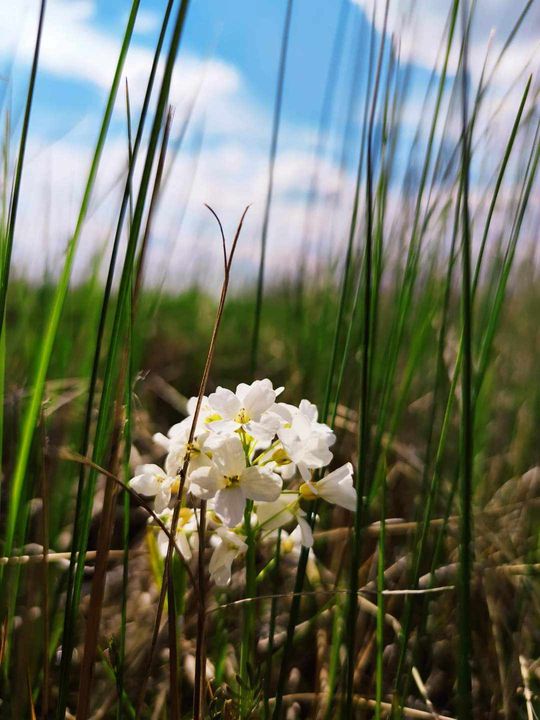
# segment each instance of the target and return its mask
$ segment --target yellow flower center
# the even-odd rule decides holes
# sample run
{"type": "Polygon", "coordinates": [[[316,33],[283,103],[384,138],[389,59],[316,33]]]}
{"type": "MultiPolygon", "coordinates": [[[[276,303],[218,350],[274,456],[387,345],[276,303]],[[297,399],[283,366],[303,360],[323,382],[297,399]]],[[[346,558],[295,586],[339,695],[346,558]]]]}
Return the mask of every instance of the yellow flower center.
{"type": "Polygon", "coordinates": [[[201,453],[200,449],[197,443],[196,442],[192,442],[187,444],[186,449],[186,453],[190,453],[190,456],[196,455],[201,453]]]}
{"type": "Polygon", "coordinates": [[[207,416],[205,420],[205,423],[210,423],[212,422],[221,420],[223,418],[217,413],[212,413],[207,416]]]}
{"type": "Polygon", "coordinates": [[[316,499],[317,495],[313,491],[311,487],[306,483],[302,483],[299,489],[299,493],[304,499],[308,500],[312,500],[316,499]]]}
{"type": "Polygon", "coordinates": [[[193,510],[189,508],[180,508],[179,515],[179,528],[184,525],[188,523],[191,519],[193,515],[193,510]]]}
{"type": "Polygon", "coordinates": [[[272,455],[271,458],[273,461],[280,465],[284,465],[291,462],[284,448],[277,448],[272,455]]]}
{"type": "Polygon", "coordinates": [[[180,480],[179,476],[176,476],[176,477],[172,484],[171,485],[171,493],[175,494],[179,492],[180,486],[180,480]]]}
{"type": "Polygon", "coordinates": [[[282,548],[284,553],[287,554],[292,552],[294,548],[294,542],[289,538],[288,538],[283,541],[282,542],[282,548]]]}
{"type": "Polygon", "coordinates": [[[234,421],[240,424],[245,424],[249,422],[251,418],[250,417],[245,408],[241,408],[241,409],[237,415],[235,416],[234,421]]]}
{"type": "Polygon", "coordinates": [[[228,488],[234,487],[238,487],[240,483],[240,480],[238,475],[235,475],[231,476],[226,476],[225,479],[225,487],[228,488]]]}

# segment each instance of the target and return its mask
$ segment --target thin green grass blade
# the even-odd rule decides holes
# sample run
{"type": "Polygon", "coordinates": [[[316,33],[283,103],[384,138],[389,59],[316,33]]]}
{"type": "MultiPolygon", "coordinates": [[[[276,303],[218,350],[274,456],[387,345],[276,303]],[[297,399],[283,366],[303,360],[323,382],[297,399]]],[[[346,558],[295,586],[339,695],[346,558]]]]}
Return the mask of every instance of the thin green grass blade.
{"type": "Polygon", "coordinates": [[[373,310],[372,306],[373,268],[374,201],[373,192],[373,176],[374,170],[373,147],[373,138],[376,113],[385,47],[386,31],[390,0],[386,0],[384,14],[382,37],[379,50],[367,137],[366,156],[366,227],[364,258],[364,281],[362,356],[360,395],[359,401],[358,462],[355,484],[357,498],[354,522],[349,580],[346,624],[347,640],[346,685],[346,699],[342,709],[341,718],[351,717],[353,712],[354,677],[354,661],[356,645],[356,626],[358,606],[358,575],[360,563],[361,544],[365,519],[366,506],[365,499],[370,485],[369,472],[369,463],[371,424],[371,399],[372,390],[370,386],[372,348],[373,336],[372,332],[373,310]]]}
{"type": "MultiPolygon", "coordinates": [[[[109,267],[104,289],[98,326],[95,341],[83,430],[80,445],[80,455],[86,456],[89,445],[95,394],[98,380],[99,366],[119,247],[127,209],[131,206],[133,173],[140,149],[151,98],[160,58],[174,2],[169,0],[164,13],[161,27],[148,80],[134,143],[130,151],[130,161],[115,233],[109,267]]],[[[69,672],[68,665],[73,645],[74,621],[74,614],[72,609],[74,576],[78,549],[80,545],[80,527],[83,511],[83,499],[85,474],[85,468],[81,465],[79,473],[77,496],[72,541],[72,553],[68,575],[68,581],[63,639],[63,646],[67,652],[62,656],[61,687],[60,695],[63,703],[64,684],[68,682],[69,672]]],[[[130,209],[130,229],[133,223],[133,211],[130,209]]]]}
{"type": "MultiPolygon", "coordinates": [[[[334,328],[332,349],[321,416],[323,422],[327,419],[332,395],[333,381],[337,359],[341,324],[345,307],[350,269],[353,243],[356,227],[364,152],[364,143],[362,139],[357,168],[357,176],[351,221],[349,231],[347,250],[347,257],[344,266],[337,317],[334,328]]],[[[308,553],[307,548],[302,548],[297,568],[295,579],[287,629],[287,634],[276,688],[273,720],[281,720],[283,709],[283,696],[289,659],[294,640],[294,635],[300,609],[301,594],[303,589],[307,565],[308,553]]],[[[369,110],[369,97],[371,93],[371,72],[369,72],[367,95],[365,104],[362,137],[367,133],[367,118],[369,110]]],[[[372,21],[370,37],[369,62],[370,70],[374,59],[375,36],[375,25],[372,21]]],[[[309,520],[312,524],[316,516],[317,502],[314,507],[309,511],[309,520]]],[[[350,115],[352,116],[353,104],[352,100],[354,96],[351,89],[351,100],[349,105],[350,115]]],[[[345,144],[342,155],[342,164],[345,164],[345,144]]],[[[335,634],[333,641],[339,642],[338,634],[335,634]]],[[[329,692],[333,692],[332,686],[329,692]]]]}
{"type": "Polygon", "coordinates": [[[513,263],[522,225],[534,185],[540,159],[540,121],[536,129],[528,165],[528,170],[521,193],[521,197],[505,254],[499,280],[497,284],[492,308],[480,350],[477,370],[475,374],[473,400],[477,402],[490,360],[493,342],[501,311],[509,276],[513,263]]]}
{"type": "Polygon", "coordinates": [[[471,253],[471,234],[469,200],[471,161],[470,149],[471,139],[469,123],[468,33],[469,3],[464,1],[461,8],[463,41],[462,84],[462,151],[461,180],[462,240],[461,247],[462,269],[461,294],[461,314],[463,355],[461,379],[460,470],[460,515],[458,605],[459,648],[458,661],[458,704],[460,720],[471,720],[473,716],[472,695],[472,658],[471,575],[473,558],[472,537],[472,513],[474,441],[473,369],[473,319],[471,253]]]}
{"type": "MultiPolygon", "coordinates": [[[[74,257],[87,213],[99,166],[107,134],[124,63],[130,42],[139,6],[140,0],[133,0],[132,6],[125,32],[116,69],[85,188],[75,230],[68,246],[64,265],[54,295],[53,302],[38,357],[31,398],[24,416],[16,463],[11,484],[9,505],[6,524],[6,533],[4,547],[4,554],[11,555],[16,525],[21,516],[20,507],[23,494],[32,440],[39,415],[47,372],[68,288],[74,257]]],[[[4,575],[0,568],[0,579],[4,575]]]]}
{"type": "MultiPolygon", "coordinates": [[[[3,252],[0,291],[0,334],[4,325],[6,301],[15,229],[26,148],[29,127],[39,60],[41,41],[46,9],[46,0],[41,1],[36,38],[25,107],[15,174],[9,210],[5,244],[3,252]]],[[[7,157],[4,156],[4,167],[6,170],[7,157]]],[[[7,172],[4,179],[7,180],[7,172]]]]}
{"type": "Polygon", "coordinates": [[[385,617],[385,598],[383,593],[385,588],[385,579],[384,575],[385,567],[386,520],[386,480],[383,476],[382,484],[381,497],[380,531],[378,547],[377,570],[377,605],[376,628],[376,666],[375,670],[376,678],[376,697],[375,720],[381,720],[381,705],[383,698],[383,690],[384,674],[383,663],[384,641],[385,617]]]}
{"type": "MultiPolygon", "coordinates": [[[[373,18],[370,35],[368,70],[368,81],[364,103],[363,118],[360,148],[357,166],[353,205],[341,282],[339,301],[335,325],[330,362],[328,370],[322,418],[326,421],[329,412],[340,341],[341,328],[345,311],[349,285],[349,280],[352,269],[353,251],[357,228],[361,185],[363,176],[366,139],[372,84],[372,71],[375,60],[374,56],[375,48],[375,24],[373,18]]],[[[352,329],[352,321],[347,334],[344,353],[337,380],[331,424],[335,423],[335,418],[346,362],[352,329]]],[[[351,320],[354,315],[361,286],[361,273],[356,288],[351,320]]],[[[352,115],[355,83],[352,85],[349,109],[352,115]]]]}
{"type": "Polygon", "coordinates": [[[532,74],[526,84],[508,142],[507,142],[502,162],[500,166],[488,212],[480,245],[474,276],[472,282],[472,289],[473,299],[479,282],[480,272],[494,213],[502,184],[518,131],[520,126],[523,113],[531,85],[532,79],[532,74]]]}
{"type": "Polygon", "coordinates": [[[251,352],[251,375],[253,376],[257,369],[260,326],[263,299],[264,283],[264,277],[266,258],[267,239],[273,192],[275,166],[280,127],[284,84],[293,6],[293,0],[287,0],[287,4],[282,37],[275,103],[274,107],[271,142],[269,158],[268,181],[262,228],[260,257],[257,284],[251,352]]]}
{"type": "MultiPolygon", "coordinates": [[[[425,457],[423,485],[425,487],[422,496],[427,498],[424,507],[423,517],[419,523],[415,546],[410,582],[411,588],[416,588],[424,555],[434,504],[438,491],[440,474],[438,470],[447,433],[445,427],[453,403],[454,391],[451,387],[445,414],[445,421],[439,440],[439,447],[431,484],[427,488],[427,477],[431,467],[431,447],[436,424],[436,415],[444,368],[443,356],[446,339],[449,307],[452,284],[452,276],[455,260],[455,247],[461,210],[461,186],[458,192],[452,238],[452,246],[448,263],[441,327],[439,334],[434,387],[434,396],[428,426],[428,433],[425,457]]],[[[529,88],[527,84],[508,140],[491,199],[475,269],[471,292],[474,300],[482,267],[488,235],[500,190],[521,121],[529,88]]],[[[411,620],[412,604],[411,598],[407,598],[405,605],[399,660],[395,683],[396,693],[395,702],[399,697],[403,703],[404,665],[411,620]]],[[[481,79],[470,125],[477,115],[477,110],[483,91],[483,84],[481,79]]],[[[456,368],[457,373],[461,365],[461,345],[456,368]]]]}
{"type": "MultiPolygon", "coordinates": [[[[111,331],[111,338],[103,380],[103,386],[95,434],[93,453],[93,462],[100,467],[108,446],[111,409],[116,392],[116,384],[118,377],[117,359],[124,339],[130,291],[135,264],[136,253],[152,171],[158,147],[158,141],[166,111],[173,69],[178,50],[188,8],[189,0],[183,0],[178,10],[171,38],[155,113],[150,134],[149,141],[130,232],[118,294],[118,298],[111,331]]],[[[84,486],[80,514],[80,528],[78,537],[77,558],[69,620],[71,628],[75,626],[84,572],[84,559],[86,551],[91,518],[92,503],[97,475],[96,469],[92,468],[84,486]]],[[[62,717],[61,712],[64,708],[59,708],[58,720],[62,717]]],[[[66,663],[70,663],[70,656],[66,653],[66,663]]]]}
{"type": "Polygon", "coordinates": [[[446,82],[450,53],[452,49],[459,4],[459,0],[454,0],[449,15],[449,26],[443,64],[438,83],[434,110],[432,115],[417,194],[403,278],[396,301],[397,311],[385,353],[387,359],[380,386],[376,393],[381,397],[377,423],[377,435],[374,441],[374,452],[377,453],[386,423],[386,418],[391,395],[391,391],[406,320],[412,299],[417,273],[423,234],[420,230],[422,226],[420,221],[425,190],[431,165],[435,139],[446,82]]]}
{"type": "MultiPolygon", "coordinates": [[[[124,493],[122,503],[122,543],[124,551],[122,574],[121,618],[120,625],[118,655],[118,666],[116,670],[116,680],[118,691],[117,720],[122,720],[122,700],[124,693],[126,662],[127,610],[129,571],[129,537],[131,516],[130,511],[130,498],[128,493],[124,493]]],[[[122,465],[124,478],[129,477],[132,434],[132,396],[135,379],[133,356],[133,318],[132,307],[129,307],[126,337],[129,361],[126,382],[125,401],[124,449],[122,465]]],[[[132,126],[128,84],[126,79],[126,107],[128,142],[128,158],[130,168],[133,164],[132,126]]],[[[133,200],[132,189],[130,185],[129,196],[130,220],[128,227],[132,228],[133,212],[133,200]]]]}

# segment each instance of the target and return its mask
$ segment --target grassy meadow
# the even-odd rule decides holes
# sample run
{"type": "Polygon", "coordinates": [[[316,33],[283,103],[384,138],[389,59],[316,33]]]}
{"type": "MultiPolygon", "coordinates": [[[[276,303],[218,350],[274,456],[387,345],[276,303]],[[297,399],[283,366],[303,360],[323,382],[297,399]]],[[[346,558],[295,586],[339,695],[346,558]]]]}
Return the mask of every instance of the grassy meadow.
{"type": "MultiPolygon", "coordinates": [[[[452,0],[433,73],[425,88],[424,111],[411,139],[403,136],[410,83],[398,41],[385,34],[388,5],[375,3],[385,25],[358,43],[368,65],[367,83],[351,87],[351,109],[361,120],[336,132],[356,171],[339,200],[324,194],[324,172],[306,168],[306,216],[317,198],[317,218],[306,224],[305,261],[280,276],[267,273],[274,171],[279,162],[279,134],[293,1],[285,2],[280,56],[272,59],[276,78],[265,222],[256,238],[225,228],[222,296],[200,281],[178,290],[144,281],[153,224],[175,154],[169,146],[171,77],[183,69],[177,55],[188,18],[188,0],[163,3],[163,21],[141,111],[127,121],[128,166],[124,169],[107,249],[80,281],[72,282],[73,265],[89,215],[115,103],[124,92],[123,68],[140,2],[134,0],[75,224],[61,265],[38,281],[29,278],[12,262],[36,78],[40,77],[40,28],[22,116],[4,139],[1,232],[0,438],[2,463],[0,506],[0,718],[153,719],[435,718],[533,720],[540,710],[540,376],[540,281],[537,252],[540,142],[539,84],[532,67],[522,69],[504,96],[505,129],[491,133],[503,110],[490,93],[497,70],[526,20],[530,2],[478,76],[471,72],[468,42],[476,4],[452,0]],[[300,476],[290,482],[313,533],[313,548],[292,543],[292,524],[256,536],[247,510],[237,533],[246,540],[247,554],[234,560],[230,584],[220,587],[209,572],[214,527],[222,523],[205,500],[182,492],[192,449],[178,472],[180,487],[170,500],[172,538],[183,509],[194,507],[197,521],[191,558],[183,559],[171,539],[162,553],[149,501],[127,485],[139,464],[163,462],[164,452],[152,437],[189,416],[188,399],[265,378],[286,389],[280,399],[289,404],[309,399],[336,434],[331,467],[353,463],[356,511],[302,495],[300,476]],[[256,242],[260,261],[252,279],[235,282],[235,241],[256,242]]],[[[321,113],[331,112],[333,68],[331,64],[321,113]]],[[[251,198],[238,197],[238,221],[251,198]]],[[[315,486],[324,479],[320,468],[311,471],[315,486]]],[[[7,128],[12,120],[7,104],[2,110],[7,128]]]]}

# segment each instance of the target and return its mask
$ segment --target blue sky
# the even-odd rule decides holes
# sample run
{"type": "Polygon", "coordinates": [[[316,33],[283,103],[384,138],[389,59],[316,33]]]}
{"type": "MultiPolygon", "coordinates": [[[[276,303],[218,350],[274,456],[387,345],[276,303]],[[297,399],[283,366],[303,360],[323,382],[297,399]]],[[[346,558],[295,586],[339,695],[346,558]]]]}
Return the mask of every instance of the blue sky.
{"type": "MultiPolygon", "coordinates": [[[[245,247],[240,254],[240,265],[254,267],[267,179],[267,159],[278,62],[286,0],[192,0],[170,97],[176,109],[176,131],[190,102],[196,96],[196,105],[186,141],[178,158],[156,228],[154,243],[155,266],[166,267],[172,244],[178,254],[195,244],[202,258],[214,258],[215,244],[202,202],[212,203],[227,222],[233,224],[245,203],[252,202],[245,247]],[[178,207],[188,204],[181,229],[178,207]]],[[[73,222],[130,5],[129,0],[48,0],[40,68],[31,125],[28,168],[23,185],[23,199],[15,255],[28,272],[40,273],[43,262],[27,249],[34,246],[36,217],[41,227],[39,234],[49,264],[61,253],[73,222]]],[[[341,188],[345,214],[350,206],[353,164],[359,135],[360,107],[351,137],[349,168],[344,177],[338,167],[346,104],[353,72],[353,43],[361,32],[364,59],[355,80],[364,81],[372,4],[370,0],[294,0],[276,178],[276,194],[269,237],[277,266],[283,249],[298,249],[304,225],[304,200],[312,170],[320,110],[339,12],[347,11],[347,25],[334,111],[325,122],[328,148],[321,167],[328,197],[341,188]]],[[[433,66],[450,4],[449,0],[418,0],[416,20],[407,28],[401,17],[408,3],[393,1],[387,32],[401,41],[402,53],[413,68],[411,100],[404,119],[405,138],[411,138],[418,121],[422,97],[433,66]]],[[[16,140],[33,46],[39,0],[0,1],[0,71],[9,81],[6,103],[11,103],[16,140]]],[[[130,84],[135,119],[141,99],[164,4],[163,0],[143,0],[125,71],[130,84]]],[[[477,80],[492,27],[497,30],[491,49],[494,57],[522,6],[508,0],[479,0],[471,48],[472,80],[477,80]]],[[[497,73],[493,89],[502,96],[539,47],[538,3],[497,73]]],[[[96,196],[107,198],[125,163],[125,111],[122,93],[118,100],[96,196]]],[[[113,192],[110,199],[96,207],[80,255],[83,269],[109,233],[115,206],[113,192]]],[[[377,38],[382,30],[382,1],[376,13],[377,38]]],[[[450,76],[456,69],[456,57],[450,59],[450,76]]]]}
{"type": "MultiPolygon", "coordinates": [[[[186,52],[203,58],[217,57],[241,72],[246,91],[255,103],[271,112],[286,2],[273,0],[247,2],[243,0],[194,0],[190,7],[179,63],[186,52]]],[[[283,116],[295,123],[315,123],[318,117],[334,34],[341,3],[324,0],[303,0],[294,4],[283,116]]],[[[73,129],[76,124],[90,115],[99,116],[105,89],[83,78],[69,76],[68,67],[65,74],[49,71],[45,66],[39,74],[34,113],[34,128],[52,141],[73,129]]],[[[92,4],[78,3],[89,8],[88,25],[108,37],[119,45],[130,5],[127,0],[96,0],[92,4]]],[[[134,44],[151,50],[158,33],[163,1],[149,0],[142,3],[134,44]]],[[[14,75],[16,84],[15,105],[20,107],[27,75],[27,64],[15,62],[14,75]]],[[[17,56],[19,38],[13,36],[13,54],[4,53],[2,75],[6,75],[17,56]]],[[[361,9],[351,4],[349,27],[362,21],[367,34],[368,26],[361,9]]],[[[38,2],[26,2],[26,25],[20,29],[21,34],[31,28],[38,2]]],[[[49,6],[54,5],[55,0],[49,0],[49,6]]],[[[350,30],[345,39],[350,41],[350,30]]]]}

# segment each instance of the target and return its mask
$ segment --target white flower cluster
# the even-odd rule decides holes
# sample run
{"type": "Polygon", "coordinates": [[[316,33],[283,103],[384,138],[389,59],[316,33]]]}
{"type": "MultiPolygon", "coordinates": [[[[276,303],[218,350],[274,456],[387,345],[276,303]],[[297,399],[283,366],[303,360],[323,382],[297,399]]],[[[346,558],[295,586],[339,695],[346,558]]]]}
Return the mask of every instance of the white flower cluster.
{"type": "MultiPolygon", "coordinates": [[[[317,407],[304,399],[298,407],[276,401],[284,388],[274,389],[269,379],[238,385],[235,392],[221,387],[203,399],[192,443],[189,441],[197,399],[193,397],[188,404],[189,417],[170,428],[167,436],[158,433],[154,438],[167,454],[163,468],[152,464],[139,466],[129,485],[140,494],[154,498],[154,511],[170,530],[173,512],[171,505],[182,502],[176,534],[176,544],[185,558],[190,559],[198,541],[199,500],[206,500],[208,526],[213,553],[209,565],[211,577],[217,585],[224,586],[230,582],[233,559],[247,551],[248,535],[265,541],[279,528],[293,524],[298,527],[286,538],[310,548],[313,543],[312,531],[301,503],[319,498],[353,511],[357,508],[352,475],[352,464],[348,463],[316,480],[333,459],[331,449],[336,437],[328,426],[319,422],[317,407]],[[181,486],[180,475],[185,459],[189,459],[182,498],[177,498],[181,486]]],[[[164,555],[168,544],[168,536],[162,531],[157,540],[164,555]]]]}

